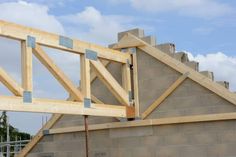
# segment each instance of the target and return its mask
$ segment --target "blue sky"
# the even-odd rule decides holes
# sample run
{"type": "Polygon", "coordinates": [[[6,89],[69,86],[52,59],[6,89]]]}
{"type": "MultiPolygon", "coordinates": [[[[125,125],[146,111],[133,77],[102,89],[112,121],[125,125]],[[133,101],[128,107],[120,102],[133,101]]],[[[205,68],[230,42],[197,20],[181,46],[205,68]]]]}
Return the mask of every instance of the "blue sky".
{"type": "MultiPolygon", "coordinates": [[[[1,19],[52,32],[78,38],[87,41],[92,42],[106,46],[116,41],[117,32],[139,27],[144,29],[146,34],[156,36],[158,44],[167,42],[171,42],[176,44],[177,51],[185,51],[189,53],[189,57],[194,60],[200,62],[200,69],[214,71],[216,80],[225,80],[231,82],[231,91],[236,91],[236,82],[235,78],[236,74],[236,14],[235,10],[236,6],[236,1],[230,0],[225,1],[221,0],[148,0],[101,0],[97,1],[85,0],[32,0],[18,1],[10,0],[6,1],[2,0],[0,3],[0,19],[1,19]]],[[[56,98],[65,99],[67,94],[64,90],[45,69],[40,64],[35,58],[34,61],[34,97],[56,98]],[[49,83],[51,88],[47,89],[49,83]]],[[[19,43],[0,38],[0,48],[6,51],[0,51],[0,66],[7,70],[18,82],[21,82],[20,75],[20,58],[19,43]]],[[[61,53],[52,53],[56,50],[45,49],[55,61],[66,73],[77,86],[79,79],[79,59],[73,55],[65,55],[61,53]]],[[[11,123],[24,131],[35,133],[41,126],[41,120],[42,114],[11,113],[11,123]]],[[[0,84],[0,93],[9,94],[5,88],[0,84]]]]}

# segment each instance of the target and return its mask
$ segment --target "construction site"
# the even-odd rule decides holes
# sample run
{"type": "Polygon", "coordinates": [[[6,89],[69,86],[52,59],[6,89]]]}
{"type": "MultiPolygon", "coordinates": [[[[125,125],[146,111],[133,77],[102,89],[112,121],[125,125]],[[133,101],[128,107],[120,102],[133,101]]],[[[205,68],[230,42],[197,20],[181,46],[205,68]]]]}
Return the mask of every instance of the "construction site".
{"type": "Polygon", "coordinates": [[[14,96],[0,95],[0,110],[5,111],[22,112],[45,113],[53,114],[51,118],[25,146],[13,156],[22,157],[232,157],[236,156],[236,93],[229,91],[229,81],[215,81],[213,72],[207,71],[199,71],[199,62],[190,60],[185,52],[176,52],[175,43],[156,43],[155,37],[145,35],[144,30],[138,28],[118,33],[117,42],[106,47],[36,29],[0,20],[0,36],[19,41],[21,45],[21,63],[22,83],[18,84],[4,69],[0,67],[0,81],[14,96]],[[66,90],[69,96],[67,100],[46,99],[33,97],[33,86],[32,59],[33,55],[37,58],[66,90]],[[60,50],[64,53],[72,53],[78,55],[80,62],[80,85],[75,85],[47,54],[42,47],[47,47],[60,50]]]}

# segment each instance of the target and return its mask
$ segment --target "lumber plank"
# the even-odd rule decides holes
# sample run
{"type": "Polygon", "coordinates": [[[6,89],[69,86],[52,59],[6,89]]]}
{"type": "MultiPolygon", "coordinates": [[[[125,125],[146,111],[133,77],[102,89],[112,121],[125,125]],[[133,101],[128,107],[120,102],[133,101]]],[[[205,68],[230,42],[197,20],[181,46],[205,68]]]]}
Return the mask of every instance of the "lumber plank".
{"type": "MultiPolygon", "coordinates": [[[[192,123],[207,122],[216,121],[235,120],[236,118],[236,112],[231,112],[233,113],[227,113],[211,114],[188,116],[173,117],[167,118],[152,119],[140,120],[124,122],[116,122],[100,124],[93,124],[89,125],[89,130],[92,131],[108,129],[125,128],[137,127],[150,126],[155,126],[164,125],[177,124],[192,123]]],[[[84,127],[82,126],[79,126],[75,127],[70,127],[62,128],[50,129],[49,133],[52,134],[70,133],[75,132],[79,132],[84,131],[84,127]]]]}
{"type": "Polygon", "coordinates": [[[104,83],[113,94],[122,104],[127,106],[129,105],[128,94],[119,84],[113,77],[110,73],[99,60],[97,61],[92,61],[92,60],[90,61],[93,68],[93,69],[97,75],[100,80],[104,83]]]}
{"type": "Polygon", "coordinates": [[[125,34],[118,43],[111,47],[114,49],[128,48],[142,46],[144,45],[144,43],[136,40],[134,39],[129,38],[129,33],[127,34],[125,34]]]}
{"type": "Polygon", "coordinates": [[[81,115],[101,116],[105,116],[114,117],[114,116],[121,117],[126,117],[126,108],[125,106],[121,106],[104,104],[97,104],[93,103],[91,104],[91,108],[85,108],[83,102],[66,101],[58,100],[37,99],[35,98],[32,103],[26,103],[28,104],[23,103],[23,101],[22,97],[14,97],[0,96],[1,101],[0,104],[0,110],[10,111],[21,112],[25,112],[46,113],[56,113],[60,114],[81,115]]]}
{"type": "MultiPolygon", "coordinates": [[[[91,78],[91,82],[92,84],[94,80],[95,81],[97,77],[97,75],[91,68],[91,73],[90,80],[91,78]]],[[[107,60],[101,60],[101,63],[105,66],[103,67],[107,67],[111,62],[107,60]]]]}
{"type": "Polygon", "coordinates": [[[91,88],[90,73],[90,63],[89,59],[86,59],[85,55],[81,55],[80,60],[80,69],[81,75],[80,73],[81,79],[81,89],[83,94],[85,98],[87,98],[91,99],[91,88]]]}
{"type": "Polygon", "coordinates": [[[165,92],[158,98],[143,112],[141,117],[143,118],[141,119],[144,119],[150,115],[165,99],[172,93],[174,92],[176,88],[180,86],[188,76],[189,74],[190,73],[185,73],[185,74],[179,77],[165,92]]]}
{"type": "Polygon", "coordinates": [[[139,91],[138,76],[138,67],[137,54],[135,53],[132,54],[133,62],[133,85],[134,83],[133,88],[134,88],[133,91],[134,95],[135,111],[135,115],[136,117],[140,117],[140,111],[139,96],[139,91]]]}
{"type": "Polygon", "coordinates": [[[40,46],[36,44],[36,46],[33,50],[34,55],[35,55],[40,61],[51,73],[60,83],[75,99],[79,101],[83,101],[83,97],[84,97],[82,93],[76,88],[70,80],[63,72],[59,67],[57,67],[49,57],[43,50],[40,46]]]}
{"type": "Polygon", "coordinates": [[[130,66],[127,62],[127,64],[123,64],[122,67],[122,86],[127,93],[131,91],[131,79],[130,70],[130,66]]]}
{"type": "Polygon", "coordinates": [[[107,48],[90,43],[82,41],[75,39],[71,39],[73,42],[73,46],[72,48],[68,48],[59,44],[60,36],[56,34],[50,33],[36,29],[28,27],[27,27],[13,23],[0,20],[0,36],[1,36],[18,40],[26,40],[28,35],[35,37],[37,43],[41,45],[66,51],[78,54],[83,54],[85,53],[85,49],[89,49],[98,53],[98,57],[109,60],[117,62],[126,63],[126,59],[130,59],[130,55],[128,54],[122,53],[119,51],[107,48]]]}
{"type": "Polygon", "coordinates": [[[2,82],[14,95],[19,96],[23,96],[23,91],[24,91],[22,87],[21,86],[17,84],[17,82],[8,75],[5,71],[5,70],[0,67],[0,82],[2,82]]]}
{"type": "Polygon", "coordinates": [[[22,71],[22,85],[24,90],[26,91],[30,91],[32,92],[33,85],[32,72],[32,48],[28,46],[27,46],[26,42],[28,41],[21,41],[21,59],[22,69],[21,67],[22,71]]]}

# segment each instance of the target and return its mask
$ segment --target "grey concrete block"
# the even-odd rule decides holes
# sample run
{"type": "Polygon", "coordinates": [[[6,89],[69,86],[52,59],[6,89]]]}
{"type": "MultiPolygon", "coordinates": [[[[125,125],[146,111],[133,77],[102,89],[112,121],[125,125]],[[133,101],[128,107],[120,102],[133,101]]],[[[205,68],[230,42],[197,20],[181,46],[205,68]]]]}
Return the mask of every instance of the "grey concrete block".
{"type": "Polygon", "coordinates": [[[31,153],[36,153],[45,151],[43,149],[43,144],[42,143],[38,143],[31,151],[31,153]]]}
{"type": "Polygon", "coordinates": [[[226,129],[220,132],[218,132],[218,136],[219,142],[217,143],[232,143],[236,144],[236,130],[227,130],[227,127],[226,129]]]}
{"type": "Polygon", "coordinates": [[[188,56],[185,52],[177,52],[179,53],[175,53],[174,56],[175,59],[183,63],[188,62],[189,61],[188,56]]]}
{"type": "Polygon", "coordinates": [[[110,129],[110,138],[120,138],[129,137],[133,137],[148,136],[153,135],[153,131],[152,126],[148,126],[150,127],[142,127],[128,128],[112,129],[110,129]]]}
{"type": "Polygon", "coordinates": [[[181,151],[180,154],[181,157],[191,157],[189,156],[194,157],[207,157],[207,147],[206,149],[205,145],[201,146],[195,145],[191,145],[187,146],[184,146],[181,151]]]}
{"type": "Polygon", "coordinates": [[[209,71],[201,71],[200,73],[205,76],[212,80],[214,80],[214,73],[209,71]]]}
{"type": "Polygon", "coordinates": [[[37,156],[40,157],[54,157],[54,153],[52,152],[48,153],[41,153],[37,156]]]}
{"type": "Polygon", "coordinates": [[[131,34],[136,36],[140,38],[143,38],[144,36],[144,30],[143,29],[135,28],[137,29],[127,30],[129,31],[119,32],[118,35],[118,41],[127,33],[131,33],[131,34]]]}
{"type": "Polygon", "coordinates": [[[145,147],[140,147],[132,148],[132,157],[148,157],[146,156],[151,157],[155,157],[155,149],[153,149],[143,146],[145,147]]]}
{"type": "Polygon", "coordinates": [[[155,136],[163,136],[172,135],[177,133],[181,131],[179,125],[162,125],[160,126],[153,126],[153,131],[155,136]]]}
{"type": "Polygon", "coordinates": [[[189,140],[188,136],[186,136],[180,132],[179,133],[175,133],[171,135],[167,135],[164,137],[165,143],[165,145],[185,145],[189,144],[189,140]]]}
{"type": "Polygon", "coordinates": [[[47,135],[45,136],[44,136],[42,140],[39,142],[50,142],[54,141],[54,135],[47,135]]]}
{"type": "Polygon", "coordinates": [[[214,144],[219,142],[218,136],[216,132],[212,132],[202,131],[201,132],[193,134],[192,133],[190,134],[184,135],[189,139],[189,143],[187,144],[198,145],[207,145],[205,144],[209,145],[214,144]]]}
{"type": "Polygon", "coordinates": [[[227,89],[229,89],[229,82],[225,81],[217,81],[217,83],[221,85],[227,89]]]}
{"type": "Polygon", "coordinates": [[[141,39],[152,46],[155,46],[156,44],[156,37],[154,36],[148,36],[141,38],[141,39]]]}
{"type": "Polygon", "coordinates": [[[157,147],[156,150],[156,156],[159,157],[184,157],[180,155],[182,154],[180,154],[182,150],[181,147],[177,146],[163,146],[161,147],[157,147]]]}
{"type": "Polygon", "coordinates": [[[185,62],[184,64],[196,71],[199,71],[199,63],[195,61],[187,61],[189,62],[185,62]]]}
{"type": "Polygon", "coordinates": [[[165,44],[161,44],[154,46],[159,49],[165,53],[169,54],[170,56],[174,56],[173,55],[175,52],[175,44],[171,43],[163,43],[165,44]]]}
{"type": "Polygon", "coordinates": [[[213,145],[209,145],[207,148],[209,149],[207,149],[209,157],[211,154],[215,154],[220,157],[232,157],[236,156],[236,154],[235,145],[231,144],[217,144],[213,145]]]}
{"type": "Polygon", "coordinates": [[[110,157],[110,153],[108,149],[105,149],[103,150],[91,151],[90,154],[91,157],[110,157]]]}
{"type": "Polygon", "coordinates": [[[139,147],[143,146],[143,141],[141,141],[141,138],[137,137],[133,136],[135,137],[131,137],[117,138],[110,138],[114,141],[111,142],[113,143],[112,147],[115,148],[127,148],[131,149],[129,148],[139,147]],[[117,140],[114,140],[115,139],[117,140]]]}

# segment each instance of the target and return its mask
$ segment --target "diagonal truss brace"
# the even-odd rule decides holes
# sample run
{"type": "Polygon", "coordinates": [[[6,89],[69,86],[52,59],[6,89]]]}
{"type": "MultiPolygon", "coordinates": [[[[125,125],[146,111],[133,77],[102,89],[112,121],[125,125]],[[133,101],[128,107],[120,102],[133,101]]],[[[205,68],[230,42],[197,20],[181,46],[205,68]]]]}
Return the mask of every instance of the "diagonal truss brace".
{"type": "Polygon", "coordinates": [[[57,67],[49,57],[37,43],[36,46],[33,50],[34,55],[40,60],[40,61],[51,73],[61,84],[75,99],[79,101],[83,101],[83,95],[73,84],[68,77],[64,74],[62,70],[59,69],[59,67],[57,67]]]}
{"type": "Polygon", "coordinates": [[[189,74],[189,72],[186,73],[178,78],[163,94],[157,99],[154,102],[154,103],[149,106],[143,114],[142,112],[142,119],[144,119],[152,113],[166,98],[173,92],[174,92],[175,89],[181,85],[188,76],[189,74]]]}
{"type": "Polygon", "coordinates": [[[14,80],[6,73],[4,69],[0,68],[0,82],[1,82],[16,96],[23,96],[23,88],[17,84],[15,80],[14,80]]]}
{"type": "Polygon", "coordinates": [[[96,61],[90,60],[92,66],[99,79],[104,83],[117,99],[123,104],[127,106],[129,106],[129,96],[128,94],[120,85],[113,77],[110,73],[99,60],[96,61]]]}

